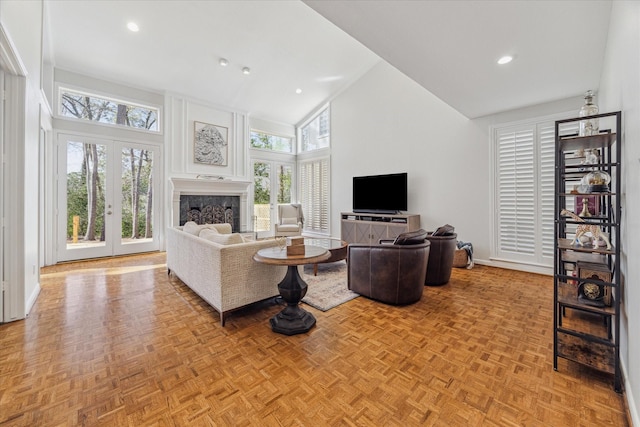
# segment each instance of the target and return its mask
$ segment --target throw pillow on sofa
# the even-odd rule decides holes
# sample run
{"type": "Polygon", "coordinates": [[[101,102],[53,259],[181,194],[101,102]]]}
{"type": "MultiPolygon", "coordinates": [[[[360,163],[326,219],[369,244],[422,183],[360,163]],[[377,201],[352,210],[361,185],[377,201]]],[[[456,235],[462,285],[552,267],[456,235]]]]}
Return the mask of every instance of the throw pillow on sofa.
{"type": "Polygon", "coordinates": [[[216,230],[206,228],[201,231],[199,236],[204,239],[220,244],[225,245],[237,244],[244,243],[244,239],[241,235],[237,233],[223,234],[218,233],[216,230]]]}
{"type": "Polygon", "coordinates": [[[190,221],[185,223],[183,227],[183,231],[194,235],[199,236],[200,232],[205,229],[209,229],[221,234],[232,234],[232,228],[231,224],[227,223],[215,224],[203,224],[199,225],[192,221],[190,221]]]}
{"type": "Polygon", "coordinates": [[[198,236],[200,232],[202,229],[201,225],[199,225],[192,221],[190,221],[185,223],[183,227],[183,231],[193,235],[198,236]]]}

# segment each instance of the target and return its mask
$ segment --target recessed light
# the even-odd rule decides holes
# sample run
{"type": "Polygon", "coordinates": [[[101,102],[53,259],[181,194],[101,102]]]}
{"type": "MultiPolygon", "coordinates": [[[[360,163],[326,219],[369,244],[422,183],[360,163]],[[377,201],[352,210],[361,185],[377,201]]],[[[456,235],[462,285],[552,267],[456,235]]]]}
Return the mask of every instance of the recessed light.
{"type": "Polygon", "coordinates": [[[497,62],[498,64],[503,65],[508,63],[512,61],[513,60],[513,56],[506,55],[506,56],[501,57],[497,62]]]}
{"type": "Polygon", "coordinates": [[[130,22],[127,24],[127,28],[131,31],[134,32],[138,32],[139,30],[139,26],[134,22],[130,22]]]}
{"type": "Polygon", "coordinates": [[[242,70],[243,74],[248,75],[252,72],[251,71],[249,67],[243,67],[242,70]]]}
{"type": "Polygon", "coordinates": [[[296,94],[300,94],[302,93],[302,89],[301,88],[297,88],[295,91],[296,94]]]}
{"type": "Polygon", "coordinates": [[[225,67],[228,65],[228,60],[224,58],[220,58],[219,61],[219,65],[225,67]]]}

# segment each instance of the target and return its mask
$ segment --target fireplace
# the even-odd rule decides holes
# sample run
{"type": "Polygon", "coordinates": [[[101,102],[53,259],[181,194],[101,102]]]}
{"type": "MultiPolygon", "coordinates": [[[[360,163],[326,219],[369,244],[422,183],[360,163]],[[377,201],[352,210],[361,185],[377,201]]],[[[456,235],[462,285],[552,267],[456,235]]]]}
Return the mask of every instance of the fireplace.
{"type": "Polygon", "coordinates": [[[180,194],[180,214],[179,225],[184,225],[185,222],[191,221],[202,224],[231,223],[233,231],[240,231],[240,196],[202,195],[180,194]]]}
{"type": "Polygon", "coordinates": [[[248,190],[251,183],[247,181],[236,181],[225,179],[169,178],[172,185],[172,206],[170,223],[174,226],[182,225],[189,220],[199,223],[206,223],[229,222],[232,226],[234,232],[251,230],[251,224],[248,220],[248,190]]]}

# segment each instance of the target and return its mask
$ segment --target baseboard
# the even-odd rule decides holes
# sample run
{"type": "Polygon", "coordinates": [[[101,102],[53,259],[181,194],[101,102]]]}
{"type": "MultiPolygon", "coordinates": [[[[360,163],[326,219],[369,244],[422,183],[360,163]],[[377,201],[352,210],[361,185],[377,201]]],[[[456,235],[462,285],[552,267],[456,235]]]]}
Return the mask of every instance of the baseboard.
{"type": "Polygon", "coordinates": [[[622,362],[621,364],[621,368],[623,380],[623,393],[628,420],[630,427],[640,426],[640,415],[637,408],[635,404],[635,400],[631,388],[627,388],[625,384],[629,384],[628,374],[625,366],[622,362]]]}
{"type": "Polygon", "coordinates": [[[552,267],[522,263],[515,262],[511,261],[495,260],[496,259],[490,260],[478,259],[474,258],[474,264],[484,265],[494,267],[515,270],[539,274],[553,276],[553,271],[552,267]]]}
{"type": "Polygon", "coordinates": [[[38,282],[34,290],[26,301],[25,308],[25,316],[28,316],[32,308],[36,301],[41,289],[40,283],[38,282]]]}

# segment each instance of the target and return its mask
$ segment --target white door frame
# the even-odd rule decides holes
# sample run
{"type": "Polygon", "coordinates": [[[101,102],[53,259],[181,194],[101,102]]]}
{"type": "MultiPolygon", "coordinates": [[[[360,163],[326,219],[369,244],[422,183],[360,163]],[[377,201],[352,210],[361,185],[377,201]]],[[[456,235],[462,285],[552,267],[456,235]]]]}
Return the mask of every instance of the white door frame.
{"type": "Polygon", "coordinates": [[[139,142],[118,140],[77,133],[66,133],[60,132],[57,136],[58,168],[58,182],[57,187],[58,199],[55,240],[56,254],[56,261],[62,261],[103,257],[143,252],[156,251],[160,246],[160,230],[162,222],[161,207],[160,168],[162,164],[161,153],[161,148],[157,145],[139,142]],[[66,211],[67,163],[67,146],[69,141],[102,145],[106,147],[107,159],[106,173],[107,179],[103,184],[105,191],[105,240],[104,245],[68,249],[66,241],[67,225],[66,211]],[[122,213],[122,202],[121,191],[122,187],[121,154],[124,147],[148,150],[153,153],[153,189],[154,199],[152,216],[153,220],[153,239],[145,240],[123,244],[121,237],[122,213]]]}
{"type": "Polygon", "coordinates": [[[3,83],[0,87],[2,93],[3,111],[0,117],[2,124],[1,135],[2,167],[0,185],[2,192],[0,203],[5,216],[0,219],[0,277],[1,281],[0,298],[0,323],[23,319],[26,315],[25,291],[24,278],[21,274],[20,260],[24,258],[24,245],[19,237],[24,222],[20,216],[23,198],[20,189],[25,186],[20,177],[24,163],[20,150],[24,148],[25,136],[26,70],[4,28],[0,22],[0,69],[3,73],[3,83]]]}

